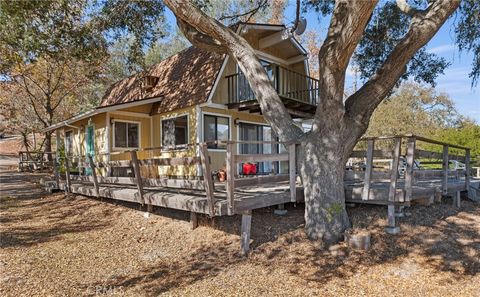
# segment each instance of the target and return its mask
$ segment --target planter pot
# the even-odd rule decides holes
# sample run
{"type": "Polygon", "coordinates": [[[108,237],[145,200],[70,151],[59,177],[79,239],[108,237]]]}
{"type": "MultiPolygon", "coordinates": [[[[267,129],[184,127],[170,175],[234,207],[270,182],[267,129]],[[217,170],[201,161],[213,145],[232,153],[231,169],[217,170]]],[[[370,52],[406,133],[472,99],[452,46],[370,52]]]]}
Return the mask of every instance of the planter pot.
{"type": "Polygon", "coordinates": [[[345,235],[345,240],[348,246],[351,248],[358,250],[367,250],[370,248],[371,242],[371,236],[370,232],[364,231],[360,232],[352,233],[346,232],[345,235]]]}

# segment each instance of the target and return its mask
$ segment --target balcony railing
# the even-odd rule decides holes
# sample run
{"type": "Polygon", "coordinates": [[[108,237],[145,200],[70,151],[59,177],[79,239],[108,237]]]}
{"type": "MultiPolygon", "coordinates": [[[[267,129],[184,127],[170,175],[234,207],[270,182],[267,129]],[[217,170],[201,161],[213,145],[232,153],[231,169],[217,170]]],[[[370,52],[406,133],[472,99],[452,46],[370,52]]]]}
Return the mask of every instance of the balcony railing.
{"type": "MultiPolygon", "coordinates": [[[[317,105],[318,101],[318,91],[319,81],[313,78],[286,68],[273,64],[264,67],[271,80],[272,85],[280,96],[313,105],[317,105]]],[[[246,78],[243,73],[239,72],[234,74],[226,76],[228,88],[228,103],[231,104],[249,101],[256,100],[255,96],[246,78]]]]}

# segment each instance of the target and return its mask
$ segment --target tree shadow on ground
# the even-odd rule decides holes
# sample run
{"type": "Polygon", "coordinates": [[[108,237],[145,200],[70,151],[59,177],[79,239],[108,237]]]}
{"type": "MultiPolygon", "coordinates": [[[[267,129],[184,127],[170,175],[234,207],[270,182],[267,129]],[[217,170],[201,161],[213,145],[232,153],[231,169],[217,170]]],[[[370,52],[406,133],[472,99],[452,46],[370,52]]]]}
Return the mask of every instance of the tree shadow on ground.
{"type": "MultiPolygon", "coordinates": [[[[92,284],[99,285],[120,286],[126,288],[136,288],[149,295],[157,295],[179,287],[190,286],[196,282],[215,277],[239,263],[248,263],[268,272],[272,272],[279,267],[287,269],[290,274],[318,284],[323,284],[334,278],[348,277],[374,266],[420,255],[429,260],[424,264],[433,269],[454,272],[459,278],[477,275],[480,271],[480,241],[480,206],[471,202],[463,201],[461,213],[449,204],[436,204],[428,208],[415,206],[411,208],[412,216],[400,219],[403,232],[396,236],[384,234],[386,212],[385,207],[361,206],[348,210],[354,226],[368,229],[372,234],[372,248],[366,252],[355,251],[348,248],[344,243],[327,248],[316,242],[309,241],[302,230],[303,212],[302,207],[290,212],[291,217],[280,217],[277,225],[266,226],[265,210],[254,212],[252,226],[253,251],[247,260],[240,256],[238,241],[233,242],[228,238],[222,238],[210,243],[193,248],[189,254],[180,260],[172,261],[165,259],[144,268],[132,274],[119,276],[102,283],[92,284]],[[264,236],[270,228],[270,233],[264,236]]],[[[227,232],[238,231],[234,225],[235,217],[217,219],[216,226],[227,232]]],[[[396,273],[403,273],[401,268],[396,273]]]]}
{"type": "Polygon", "coordinates": [[[19,247],[25,247],[58,239],[63,235],[85,232],[110,226],[110,221],[100,217],[90,216],[86,220],[83,214],[94,211],[100,204],[86,198],[70,196],[60,193],[52,195],[46,192],[36,183],[32,182],[32,176],[35,181],[44,175],[36,175],[13,172],[1,172],[1,203],[0,208],[1,214],[0,219],[1,227],[0,248],[19,247]],[[22,224],[28,221],[43,222],[40,224],[22,224]]]}

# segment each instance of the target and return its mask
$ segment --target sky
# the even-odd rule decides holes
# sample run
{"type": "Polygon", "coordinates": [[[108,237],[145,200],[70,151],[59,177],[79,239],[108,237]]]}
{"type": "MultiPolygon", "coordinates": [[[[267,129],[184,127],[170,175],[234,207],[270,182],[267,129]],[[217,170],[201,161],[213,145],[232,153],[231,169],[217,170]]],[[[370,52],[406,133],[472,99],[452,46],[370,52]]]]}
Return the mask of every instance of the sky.
{"type": "MultiPolygon", "coordinates": [[[[454,43],[455,34],[454,36],[453,20],[449,19],[442,27],[427,45],[427,51],[434,53],[452,63],[445,71],[445,75],[441,75],[436,79],[437,84],[436,89],[440,92],[447,93],[454,102],[458,111],[463,115],[473,119],[480,124],[480,83],[475,87],[471,88],[471,80],[468,76],[471,69],[471,64],[473,60],[473,54],[464,52],[460,53],[454,43]]],[[[307,29],[313,29],[320,30],[320,36],[325,36],[330,18],[318,19],[318,15],[312,12],[302,14],[307,20],[307,29]]],[[[290,0],[285,13],[285,23],[287,24],[293,21],[295,17],[295,1],[290,0]]],[[[173,13],[167,9],[167,19],[174,29],[176,25],[173,13]]],[[[354,80],[354,78],[351,73],[347,72],[346,84],[346,88],[350,87],[354,80]]]]}

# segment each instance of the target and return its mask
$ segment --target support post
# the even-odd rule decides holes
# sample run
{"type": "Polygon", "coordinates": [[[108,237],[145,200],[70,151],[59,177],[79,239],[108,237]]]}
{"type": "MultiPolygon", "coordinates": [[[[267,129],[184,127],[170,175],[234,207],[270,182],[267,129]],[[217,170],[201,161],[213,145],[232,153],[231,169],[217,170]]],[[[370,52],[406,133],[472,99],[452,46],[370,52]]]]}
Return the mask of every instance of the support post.
{"type": "Polygon", "coordinates": [[[290,190],[291,202],[295,202],[297,201],[296,192],[296,144],[294,143],[289,145],[289,182],[290,190]]]}
{"type": "Polygon", "coordinates": [[[251,210],[242,213],[241,232],[241,254],[245,256],[248,255],[250,242],[251,224],[252,214],[251,210]]]}
{"type": "Polygon", "coordinates": [[[59,151],[60,143],[60,133],[58,129],[56,131],[55,129],[56,137],[56,152],[54,162],[54,170],[56,185],[57,189],[59,189],[60,185],[59,183],[60,181],[59,159],[60,157],[59,151]]]}
{"type": "Polygon", "coordinates": [[[362,200],[367,200],[369,199],[369,195],[371,182],[371,178],[373,167],[373,161],[374,143],[374,139],[368,139],[367,144],[366,166],[366,167],[364,179],[364,185],[362,195],[362,200]]]}
{"type": "Polygon", "coordinates": [[[461,207],[461,192],[456,190],[455,195],[453,198],[453,206],[459,208],[461,207]]]}
{"type": "Polygon", "coordinates": [[[467,191],[469,190],[471,174],[470,154],[470,149],[466,149],[465,152],[465,190],[467,191]]]}
{"type": "Polygon", "coordinates": [[[199,144],[200,148],[200,156],[201,158],[203,175],[208,206],[209,210],[209,214],[212,218],[214,215],[215,208],[214,201],[214,186],[211,173],[210,161],[208,155],[208,148],[206,143],[201,143],[203,144],[199,144]]]}
{"type": "Polygon", "coordinates": [[[137,153],[135,150],[130,152],[131,154],[131,160],[134,171],[135,177],[135,181],[137,185],[139,199],[142,206],[144,206],[145,203],[143,195],[143,187],[140,170],[137,153]]]}
{"type": "Polygon", "coordinates": [[[191,229],[193,230],[197,228],[198,226],[198,217],[197,213],[193,212],[190,212],[190,219],[191,229]]]}
{"type": "Polygon", "coordinates": [[[65,155],[65,171],[66,185],[65,192],[70,193],[71,191],[70,171],[70,169],[69,160],[67,155],[65,155]]]}
{"type": "Polygon", "coordinates": [[[442,168],[443,172],[442,185],[442,191],[443,195],[447,195],[448,191],[448,180],[449,162],[449,158],[448,153],[449,149],[448,145],[443,145],[443,163],[442,168]]]}
{"type": "Polygon", "coordinates": [[[226,187],[227,193],[227,211],[228,215],[233,215],[235,206],[234,205],[234,183],[235,175],[234,171],[235,166],[234,155],[234,143],[232,142],[228,142],[227,145],[226,161],[227,179],[227,183],[226,187]]]}
{"type": "Polygon", "coordinates": [[[405,201],[409,203],[411,200],[414,181],[414,160],[416,145],[416,141],[415,137],[409,137],[407,141],[406,167],[405,178],[405,201]]]}
{"type": "Polygon", "coordinates": [[[96,168],[94,163],[93,158],[89,153],[88,156],[89,165],[91,169],[93,182],[97,198],[100,198],[99,186],[96,172],[96,168]]]}
{"type": "Polygon", "coordinates": [[[396,188],[398,176],[398,169],[401,147],[401,138],[395,138],[393,157],[391,172],[389,192],[388,201],[389,202],[388,207],[388,211],[387,213],[388,217],[387,221],[389,226],[384,230],[390,234],[398,234],[400,231],[400,227],[396,226],[395,217],[395,204],[396,188]]]}

